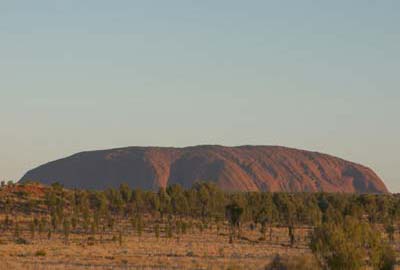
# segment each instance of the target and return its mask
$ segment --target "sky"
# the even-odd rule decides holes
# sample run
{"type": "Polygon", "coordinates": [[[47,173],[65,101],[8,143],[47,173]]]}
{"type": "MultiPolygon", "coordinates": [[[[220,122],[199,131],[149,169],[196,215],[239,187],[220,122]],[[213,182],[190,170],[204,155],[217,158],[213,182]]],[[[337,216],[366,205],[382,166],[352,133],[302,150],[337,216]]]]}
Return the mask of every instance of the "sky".
{"type": "Polygon", "coordinates": [[[187,0],[152,1],[54,0],[42,1],[0,0],[0,180],[18,180],[26,171],[44,163],[82,151],[129,146],[184,146],[204,144],[241,145],[280,145],[327,153],[368,166],[375,170],[392,192],[400,192],[400,0],[277,1],[187,0]]]}

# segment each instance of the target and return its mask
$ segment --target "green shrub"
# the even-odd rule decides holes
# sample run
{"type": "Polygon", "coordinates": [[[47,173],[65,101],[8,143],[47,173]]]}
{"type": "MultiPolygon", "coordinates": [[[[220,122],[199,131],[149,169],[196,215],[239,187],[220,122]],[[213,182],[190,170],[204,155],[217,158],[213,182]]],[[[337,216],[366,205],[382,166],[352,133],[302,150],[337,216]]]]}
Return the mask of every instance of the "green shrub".
{"type": "Polygon", "coordinates": [[[369,224],[347,216],[343,222],[335,223],[326,223],[315,229],[311,240],[310,247],[322,265],[333,270],[340,270],[344,269],[353,270],[358,270],[365,266],[372,266],[373,269],[392,269],[395,263],[395,259],[394,252],[387,242],[382,237],[378,230],[373,230],[369,224]]]}
{"type": "Polygon", "coordinates": [[[321,268],[317,260],[313,256],[309,255],[290,257],[281,257],[280,255],[276,255],[273,259],[271,263],[265,267],[265,270],[317,270],[321,269],[321,268]]]}
{"type": "Polygon", "coordinates": [[[35,252],[35,256],[43,257],[47,255],[46,251],[42,250],[39,250],[35,252]]]}
{"type": "Polygon", "coordinates": [[[29,244],[29,241],[21,237],[19,237],[15,239],[14,242],[19,245],[25,245],[29,244]]]}

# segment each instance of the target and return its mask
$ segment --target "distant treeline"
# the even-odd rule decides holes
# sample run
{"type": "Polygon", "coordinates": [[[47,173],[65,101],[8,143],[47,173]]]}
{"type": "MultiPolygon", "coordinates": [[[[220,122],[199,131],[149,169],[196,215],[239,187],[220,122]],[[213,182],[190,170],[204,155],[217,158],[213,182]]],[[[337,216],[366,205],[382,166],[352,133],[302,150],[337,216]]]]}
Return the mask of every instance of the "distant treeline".
{"type": "MultiPolygon", "coordinates": [[[[158,214],[162,217],[169,215],[184,217],[200,218],[205,221],[210,220],[222,221],[226,216],[226,205],[236,204],[242,209],[241,222],[267,223],[284,226],[293,225],[316,226],[324,222],[342,222],[347,215],[360,220],[365,220],[370,223],[393,224],[400,222],[400,196],[389,194],[355,194],[333,193],[294,193],[244,192],[224,192],[211,182],[196,183],[191,189],[184,189],[179,184],[169,186],[165,189],[161,189],[157,192],[132,189],[124,183],[117,189],[109,189],[102,191],[74,190],[67,190],[57,183],[48,188],[44,202],[51,214],[69,209],[69,214],[77,214],[87,213],[101,216],[114,215],[128,216],[142,214],[158,214]]],[[[34,206],[41,203],[33,200],[30,207],[34,210],[34,206]]],[[[5,208],[10,210],[14,207],[5,201],[5,208]]]]}

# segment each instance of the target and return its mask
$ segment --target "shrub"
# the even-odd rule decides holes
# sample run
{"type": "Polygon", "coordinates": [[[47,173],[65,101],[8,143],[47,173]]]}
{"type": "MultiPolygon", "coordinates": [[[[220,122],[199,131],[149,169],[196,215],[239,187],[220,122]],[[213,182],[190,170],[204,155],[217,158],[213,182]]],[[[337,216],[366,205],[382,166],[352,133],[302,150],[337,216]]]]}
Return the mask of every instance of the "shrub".
{"type": "Polygon", "coordinates": [[[186,256],[191,257],[195,256],[194,255],[194,252],[192,251],[188,251],[186,254],[186,256]]]}
{"type": "Polygon", "coordinates": [[[95,245],[96,241],[95,237],[93,236],[89,236],[87,239],[87,245],[91,246],[95,245]]]}
{"type": "Polygon", "coordinates": [[[315,257],[308,255],[304,256],[286,257],[281,257],[280,255],[276,255],[273,259],[271,263],[265,267],[265,270],[316,270],[321,269],[321,268],[315,257]]]}
{"type": "Polygon", "coordinates": [[[326,266],[333,270],[342,270],[340,269],[356,270],[368,265],[376,269],[391,269],[395,263],[395,259],[392,249],[382,237],[378,231],[372,229],[368,223],[360,222],[356,219],[347,216],[343,222],[335,223],[327,223],[315,229],[310,244],[312,250],[322,265],[326,266]]]}
{"type": "Polygon", "coordinates": [[[46,251],[42,250],[39,250],[35,252],[35,256],[43,257],[47,255],[46,251]]]}
{"type": "Polygon", "coordinates": [[[29,241],[21,237],[19,237],[15,239],[14,242],[19,245],[25,245],[29,244],[29,241]]]}

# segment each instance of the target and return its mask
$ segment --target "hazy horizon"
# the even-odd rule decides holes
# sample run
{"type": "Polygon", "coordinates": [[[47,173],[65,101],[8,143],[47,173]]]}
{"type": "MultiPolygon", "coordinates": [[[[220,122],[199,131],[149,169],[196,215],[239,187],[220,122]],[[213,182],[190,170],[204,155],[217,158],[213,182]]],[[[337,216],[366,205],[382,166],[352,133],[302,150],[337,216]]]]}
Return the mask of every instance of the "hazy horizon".
{"type": "Polygon", "coordinates": [[[276,145],[326,153],[370,167],[382,178],[391,192],[400,192],[399,154],[400,78],[400,29],[400,2],[386,0],[373,3],[359,0],[318,3],[314,1],[289,2],[275,1],[204,1],[198,2],[178,1],[137,3],[132,1],[72,1],[1,1],[0,6],[0,119],[2,128],[0,134],[0,180],[18,180],[26,171],[44,163],[83,151],[130,146],[187,146],[204,144],[237,145],[276,145]]]}

